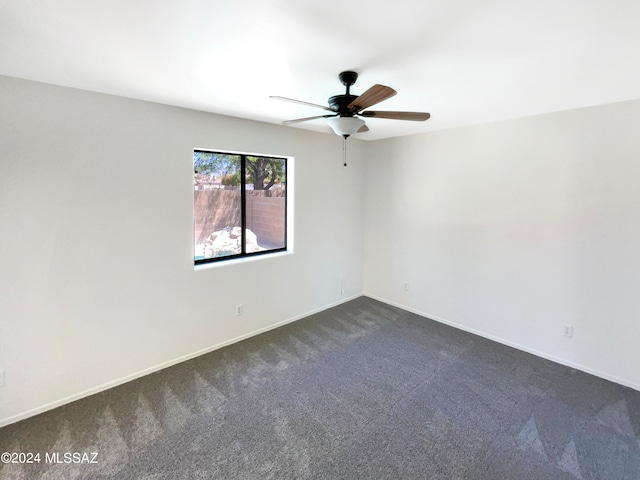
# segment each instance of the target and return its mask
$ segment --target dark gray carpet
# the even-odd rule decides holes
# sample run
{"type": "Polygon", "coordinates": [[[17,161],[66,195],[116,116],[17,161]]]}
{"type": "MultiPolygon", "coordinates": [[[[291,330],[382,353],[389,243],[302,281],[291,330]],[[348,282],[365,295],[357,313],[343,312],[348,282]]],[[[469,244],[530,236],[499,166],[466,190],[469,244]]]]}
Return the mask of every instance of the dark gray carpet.
{"type": "Polygon", "coordinates": [[[281,328],[24,421],[0,429],[0,451],[49,453],[81,452],[97,452],[97,464],[5,464],[0,472],[1,479],[306,479],[573,479],[640,480],[640,393],[621,386],[454,329],[363,297],[281,328]]]}

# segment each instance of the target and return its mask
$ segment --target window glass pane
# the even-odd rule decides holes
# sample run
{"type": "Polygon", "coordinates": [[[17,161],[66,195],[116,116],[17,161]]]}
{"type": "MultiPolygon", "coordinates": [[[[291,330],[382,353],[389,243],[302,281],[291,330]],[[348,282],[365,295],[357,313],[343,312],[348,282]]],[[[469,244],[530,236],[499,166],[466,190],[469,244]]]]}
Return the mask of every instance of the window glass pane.
{"type": "Polygon", "coordinates": [[[194,155],[194,189],[195,261],[240,254],[242,244],[241,225],[240,155],[233,155],[210,152],[196,151],[194,155]]]}
{"type": "Polygon", "coordinates": [[[246,226],[247,230],[246,243],[246,253],[285,248],[286,232],[285,224],[286,218],[286,159],[277,158],[246,156],[246,226]]]}
{"type": "Polygon", "coordinates": [[[194,217],[195,233],[194,260],[196,264],[242,256],[286,250],[287,182],[287,159],[281,158],[195,150],[194,155],[194,217]]]}

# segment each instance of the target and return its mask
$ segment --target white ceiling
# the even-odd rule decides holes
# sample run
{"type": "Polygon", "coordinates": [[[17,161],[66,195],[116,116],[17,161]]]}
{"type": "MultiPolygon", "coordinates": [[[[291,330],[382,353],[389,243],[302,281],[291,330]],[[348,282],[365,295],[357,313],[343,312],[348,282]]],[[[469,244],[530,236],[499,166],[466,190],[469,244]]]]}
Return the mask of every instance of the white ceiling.
{"type": "MultiPolygon", "coordinates": [[[[371,131],[357,136],[368,140],[640,98],[640,1],[634,0],[318,0],[0,0],[0,74],[269,122],[323,114],[322,110],[269,99],[273,94],[325,105],[329,96],[345,92],[336,75],[343,70],[355,70],[361,75],[351,93],[359,94],[377,82],[397,89],[398,95],[376,106],[375,110],[411,110],[431,112],[433,118],[425,123],[377,119],[366,119],[371,131]]],[[[290,127],[331,132],[322,119],[290,127]]]]}

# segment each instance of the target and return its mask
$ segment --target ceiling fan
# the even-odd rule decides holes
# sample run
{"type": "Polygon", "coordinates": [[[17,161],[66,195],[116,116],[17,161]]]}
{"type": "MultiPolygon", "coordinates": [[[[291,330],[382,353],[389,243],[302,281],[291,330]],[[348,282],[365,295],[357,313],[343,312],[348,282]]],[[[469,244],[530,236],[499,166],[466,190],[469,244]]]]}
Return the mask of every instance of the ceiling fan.
{"type": "Polygon", "coordinates": [[[334,131],[345,139],[351,135],[369,130],[364,121],[358,117],[418,121],[424,121],[430,118],[430,114],[421,112],[385,111],[372,111],[366,109],[391,97],[398,93],[393,89],[387,86],[376,84],[358,96],[350,94],[350,87],[357,81],[358,73],[351,71],[344,71],[339,74],[339,79],[346,88],[346,94],[333,96],[328,99],[328,106],[321,105],[279,96],[271,96],[270,98],[292,102],[322,109],[332,113],[284,121],[285,125],[324,118],[334,131]]]}

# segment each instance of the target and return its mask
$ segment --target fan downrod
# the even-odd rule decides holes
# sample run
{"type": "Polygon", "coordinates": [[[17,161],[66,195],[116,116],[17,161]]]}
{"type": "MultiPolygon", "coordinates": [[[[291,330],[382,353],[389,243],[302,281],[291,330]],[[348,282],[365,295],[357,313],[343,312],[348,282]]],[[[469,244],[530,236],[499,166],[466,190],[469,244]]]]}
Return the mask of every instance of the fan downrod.
{"type": "Polygon", "coordinates": [[[339,78],[341,82],[346,88],[346,93],[342,95],[336,95],[329,98],[328,103],[331,108],[342,116],[353,116],[347,106],[358,97],[350,94],[350,88],[356,81],[359,73],[351,71],[344,71],[339,74],[339,78]]]}

